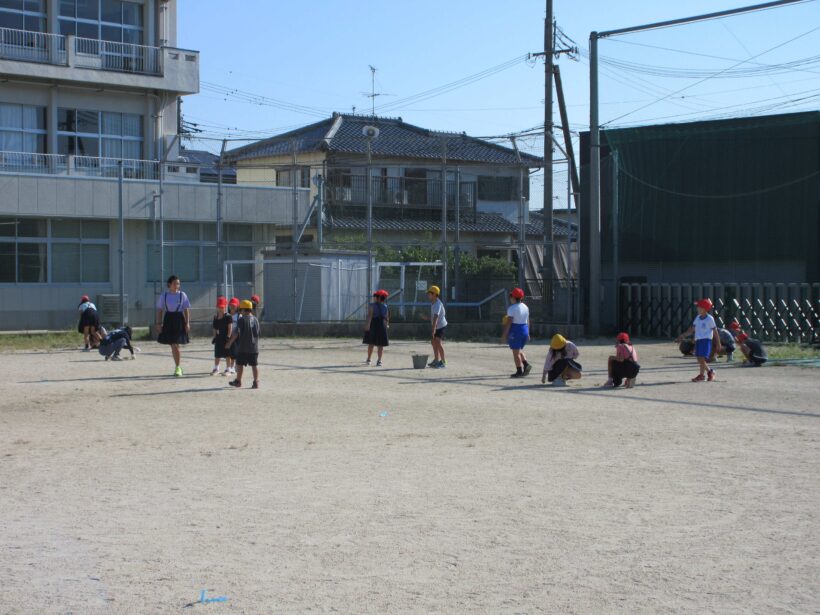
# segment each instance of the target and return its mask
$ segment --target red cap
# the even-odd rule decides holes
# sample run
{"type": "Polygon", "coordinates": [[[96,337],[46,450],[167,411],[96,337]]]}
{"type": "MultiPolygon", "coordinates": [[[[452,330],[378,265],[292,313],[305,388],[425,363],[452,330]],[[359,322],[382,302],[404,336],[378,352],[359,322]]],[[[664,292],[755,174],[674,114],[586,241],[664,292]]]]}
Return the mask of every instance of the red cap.
{"type": "Polygon", "coordinates": [[[232,297],[234,298],[231,298],[228,304],[229,305],[238,307],[240,304],[240,300],[236,297],[232,297]]]}
{"type": "Polygon", "coordinates": [[[510,296],[516,299],[520,299],[524,298],[525,294],[523,290],[520,288],[515,288],[510,292],[510,296]]]}
{"type": "Polygon", "coordinates": [[[83,295],[81,298],[80,302],[86,302],[90,300],[88,295],[83,295]]]}
{"type": "Polygon", "coordinates": [[[227,298],[223,296],[219,296],[216,301],[216,307],[219,308],[225,308],[227,305],[227,298]]]}
{"type": "Polygon", "coordinates": [[[711,299],[705,298],[695,302],[696,307],[702,308],[708,311],[712,311],[713,305],[711,299]]]}
{"type": "Polygon", "coordinates": [[[627,332],[620,332],[616,337],[616,341],[628,344],[630,343],[630,338],[627,332]]]}
{"type": "Polygon", "coordinates": [[[750,337],[746,334],[744,333],[740,333],[736,338],[738,342],[742,342],[748,339],[750,337]]]}
{"type": "Polygon", "coordinates": [[[253,295],[252,295],[250,300],[254,303],[255,303],[257,304],[261,302],[260,296],[255,294],[253,295]]]}
{"type": "Polygon", "coordinates": [[[736,321],[732,321],[728,326],[729,329],[733,331],[740,331],[741,329],[740,323],[736,321]]]}

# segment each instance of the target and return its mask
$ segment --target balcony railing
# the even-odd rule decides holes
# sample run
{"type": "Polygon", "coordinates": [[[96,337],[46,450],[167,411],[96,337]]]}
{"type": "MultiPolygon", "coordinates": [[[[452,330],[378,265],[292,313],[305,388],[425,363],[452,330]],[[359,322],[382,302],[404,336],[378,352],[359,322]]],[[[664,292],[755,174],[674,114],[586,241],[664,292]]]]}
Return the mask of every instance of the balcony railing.
{"type": "MultiPolygon", "coordinates": [[[[398,177],[373,177],[371,188],[374,207],[401,209],[440,209],[442,204],[442,183],[440,179],[429,179],[398,177]]],[[[365,175],[330,175],[327,182],[327,199],[330,204],[345,205],[367,205],[367,179],[365,175]]],[[[455,180],[447,180],[447,200],[448,208],[454,207],[458,194],[459,206],[463,209],[475,209],[475,182],[461,182],[458,191],[455,180]]]]}
{"type": "MultiPolygon", "coordinates": [[[[90,177],[118,178],[118,171],[119,159],[51,154],[0,151],[0,173],[51,175],[66,175],[90,177]]],[[[159,161],[126,159],[123,161],[123,176],[127,179],[135,179],[154,180],[159,178],[159,161]]]]}
{"type": "Polygon", "coordinates": [[[75,63],[78,67],[161,76],[160,49],[155,47],[76,37],[75,42],[75,63]]]}
{"type": "Polygon", "coordinates": [[[53,64],[58,65],[67,65],[67,56],[65,46],[65,37],[61,35],[5,28],[0,28],[0,58],[14,60],[53,64]]]}

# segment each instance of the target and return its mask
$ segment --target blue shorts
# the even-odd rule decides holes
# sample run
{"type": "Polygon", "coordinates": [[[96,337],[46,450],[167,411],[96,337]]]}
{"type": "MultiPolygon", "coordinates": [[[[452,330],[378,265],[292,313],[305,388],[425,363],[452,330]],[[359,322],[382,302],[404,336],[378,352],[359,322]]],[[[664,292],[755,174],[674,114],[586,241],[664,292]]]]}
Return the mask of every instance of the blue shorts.
{"type": "Polygon", "coordinates": [[[712,344],[712,339],[700,339],[695,341],[695,356],[701,358],[708,358],[711,356],[712,344]]]}
{"type": "Polygon", "coordinates": [[[510,349],[515,350],[520,350],[524,348],[527,343],[529,337],[528,326],[527,324],[512,324],[508,334],[508,344],[510,349]]]}

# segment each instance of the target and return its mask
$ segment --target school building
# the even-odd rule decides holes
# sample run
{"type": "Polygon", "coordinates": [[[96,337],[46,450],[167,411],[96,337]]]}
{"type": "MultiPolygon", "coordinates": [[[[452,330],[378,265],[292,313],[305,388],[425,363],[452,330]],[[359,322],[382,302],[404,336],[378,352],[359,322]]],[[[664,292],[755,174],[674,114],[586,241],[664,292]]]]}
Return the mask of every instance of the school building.
{"type": "MultiPolygon", "coordinates": [[[[151,322],[154,300],[169,273],[178,274],[196,308],[209,311],[215,298],[221,259],[252,259],[273,241],[273,228],[291,221],[295,199],[298,215],[306,214],[309,190],[205,183],[208,174],[178,147],[178,100],[199,90],[199,52],[176,47],[177,0],[5,0],[0,3],[0,279],[0,326],[6,329],[59,329],[76,324],[76,304],[83,293],[102,304],[104,321],[113,322],[118,319],[118,303],[109,299],[123,288],[127,298],[128,321],[135,325],[151,322]],[[166,249],[160,258],[161,235],[166,249]]],[[[235,271],[236,292],[253,289],[262,274],[253,266],[235,271]]]]}

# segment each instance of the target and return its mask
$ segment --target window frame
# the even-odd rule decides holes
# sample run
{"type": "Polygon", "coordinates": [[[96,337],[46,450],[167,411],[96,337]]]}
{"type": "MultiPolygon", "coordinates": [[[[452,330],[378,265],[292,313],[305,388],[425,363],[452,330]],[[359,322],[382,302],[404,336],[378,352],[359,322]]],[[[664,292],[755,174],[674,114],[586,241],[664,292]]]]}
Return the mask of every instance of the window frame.
{"type": "Polygon", "coordinates": [[[125,142],[138,143],[140,152],[144,152],[144,141],[145,123],[144,116],[140,114],[77,108],[71,107],[58,107],[58,113],[65,111],[73,113],[73,131],[58,129],[57,133],[58,141],[58,150],[56,154],[115,160],[143,160],[142,157],[134,159],[130,158],[121,158],[125,142]],[[78,128],[78,117],[80,112],[97,114],[97,132],[80,132],[78,128]],[[92,138],[96,140],[97,146],[97,156],[92,156],[76,152],[76,138],[92,138]],[[120,134],[116,135],[104,131],[104,114],[116,114],[120,116],[120,134]],[[139,137],[124,134],[125,116],[131,116],[139,119],[140,133],[139,137]],[[113,140],[119,142],[121,156],[117,157],[103,156],[103,140],[113,140]],[[71,146],[64,154],[59,151],[59,145],[60,137],[75,139],[74,152],[70,152],[71,146]]]}

